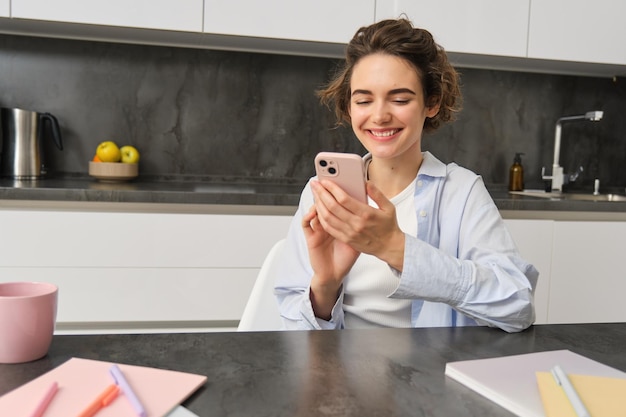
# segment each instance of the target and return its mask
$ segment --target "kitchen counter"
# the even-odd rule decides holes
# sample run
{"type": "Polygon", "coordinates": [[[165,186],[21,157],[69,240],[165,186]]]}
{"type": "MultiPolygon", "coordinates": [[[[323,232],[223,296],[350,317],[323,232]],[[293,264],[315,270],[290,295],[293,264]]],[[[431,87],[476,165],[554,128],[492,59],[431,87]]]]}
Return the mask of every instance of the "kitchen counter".
{"type": "Polygon", "coordinates": [[[298,203],[300,193],[304,185],[304,181],[257,178],[224,178],[204,177],[182,178],[160,177],[141,177],[131,181],[105,182],[90,177],[77,175],[58,178],[50,178],[34,181],[0,179],[0,208],[82,210],[181,213],[236,214],[263,214],[292,215],[298,203]]]}
{"type": "MultiPolygon", "coordinates": [[[[103,182],[87,176],[76,175],[35,181],[21,181],[9,179],[0,179],[0,207],[20,207],[27,208],[46,207],[110,209],[152,211],[156,210],[163,211],[236,212],[251,214],[263,213],[292,215],[298,203],[300,194],[306,180],[295,180],[260,178],[223,178],[205,177],[195,178],[144,177],[125,182],[103,182]]],[[[509,194],[504,187],[489,187],[490,192],[503,217],[524,218],[555,218],[567,219],[590,218],[616,220],[626,219],[626,202],[556,200],[509,194]]]]}
{"type": "Polygon", "coordinates": [[[183,178],[153,177],[139,178],[129,181],[102,181],[84,176],[69,176],[61,178],[52,178],[33,181],[5,179],[0,179],[0,199],[13,200],[87,201],[129,202],[135,203],[202,204],[280,205],[295,206],[298,202],[299,195],[304,185],[304,181],[297,181],[245,178],[209,178],[205,177],[183,178]]]}
{"type": "Polygon", "coordinates": [[[272,332],[251,332],[171,334],[54,336],[48,355],[37,361],[14,365],[0,365],[0,396],[74,357],[189,372],[208,376],[207,383],[182,404],[200,416],[363,416],[512,416],[510,412],[444,375],[445,364],[452,361],[469,360],[551,350],[566,349],[626,372],[626,356],[622,353],[626,338],[626,323],[606,324],[543,325],[534,326],[520,333],[509,334],[493,328],[480,327],[272,332]]]}
{"type": "Polygon", "coordinates": [[[505,218],[509,217],[524,218],[551,218],[558,220],[626,220],[626,201],[603,201],[581,200],[555,199],[512,194],[502,187],[493,187],[488,189],[496,205],[505,218]]]}

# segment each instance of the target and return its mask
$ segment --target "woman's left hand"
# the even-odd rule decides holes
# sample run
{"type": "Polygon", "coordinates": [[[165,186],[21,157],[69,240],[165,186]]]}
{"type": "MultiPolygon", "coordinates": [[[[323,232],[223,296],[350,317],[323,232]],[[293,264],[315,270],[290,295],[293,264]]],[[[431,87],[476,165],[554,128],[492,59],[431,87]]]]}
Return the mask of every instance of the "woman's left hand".
{"type": "Polygon", "coordinates": [[[373,255],[386,262],[395,269],[402,271],[404,252],[404,234],[398,226],[395,207],[372,182],[367,182],[367,192],[370,198],[377,204],[378,208],[372,207],[351,197],[332,181],[323,180],[312,184],[318,218],[324,230],[336,239],[349,245],[356,251],[373,255]]]}

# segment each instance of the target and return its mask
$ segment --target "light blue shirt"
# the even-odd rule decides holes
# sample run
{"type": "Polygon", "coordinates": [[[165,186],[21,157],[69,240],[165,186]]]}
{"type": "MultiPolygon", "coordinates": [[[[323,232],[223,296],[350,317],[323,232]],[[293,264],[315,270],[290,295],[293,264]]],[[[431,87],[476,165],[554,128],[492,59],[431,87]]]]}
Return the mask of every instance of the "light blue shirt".
{"type": "MultiPolygon", "coordinates": [[[[412,300],[411,321],[413,327],[484,325],[500,328],[508,332],[522,331],[534,322],[533,292],[538,278],[537,270],[522,259],[499,213],[480,176],[453,163],[446,165],[426,151],[416,181],[414,200],[418,225],[417,236],[406,235],[403,268],[402,272],[395,271],[398,276],[398,287],[389,297],[412,300]]],[[[329,322],[315,317],[310,300],[310,283],[313,273],[301,224],[302,217],[312,206],[314,200],[308,183],[302,193],[299,206],[290,227],[276,278],[275,290],[286,329],[340,329],[345,327],[343,307],[343,288],[334,307],[329,322]]]]}

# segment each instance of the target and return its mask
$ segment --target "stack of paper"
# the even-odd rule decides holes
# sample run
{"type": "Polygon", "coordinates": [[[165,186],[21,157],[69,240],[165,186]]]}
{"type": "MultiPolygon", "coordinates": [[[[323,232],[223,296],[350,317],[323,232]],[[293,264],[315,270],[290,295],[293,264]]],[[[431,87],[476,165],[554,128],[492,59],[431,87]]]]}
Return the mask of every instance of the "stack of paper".
{"type": "MultiPolygon", "coordinates": [[[[568,377],[590,415],[596,417],[609,417],[626,416],[626,379],[585,375],[570,374],[568,377]]],[[[576,412],[562,387],[558,385],[550,373],[538,372],[537,379],[546,417],[577,417],[576,412]]]]}
{"type": "Polygon", "coordinates": [[[567,350],[557,350],[476,360],[453,362],[446,364],[445,374],[517,415],[523,417],[566,417],[574,411],[563,391],[555,382],[549,371],[557,364],[566,372],[593,417],[626,416],[626,373],[567,350]]]}
{"type": "MultiPolygon", "coordinates": [[[[58,383],[58,390],[44,412],[45,417],[65,417],[78,415],[108,386],[114,381],[109,373],[112,363],[78,358],[72,358],[63,364],[43,375],[0,397],[0,416],[29,416],[37,405],[38,399],[43,397],[52,383],[58,383]]],[[[207,376],[153,368],[119,364],[119,367],[145,408],[147,417],[163,417],[173,410],[206,381],[207,376]]],[[[125,401],[122,394],[107,406],[97,412],[97,417],[138,417],[130,401],[125,401]]]]}

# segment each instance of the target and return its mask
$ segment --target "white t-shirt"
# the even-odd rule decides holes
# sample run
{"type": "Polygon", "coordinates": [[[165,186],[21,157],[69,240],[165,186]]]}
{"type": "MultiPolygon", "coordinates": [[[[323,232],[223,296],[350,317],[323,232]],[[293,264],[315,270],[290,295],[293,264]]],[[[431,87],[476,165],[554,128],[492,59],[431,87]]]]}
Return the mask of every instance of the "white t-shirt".
{"type": "MultiPolygon", "coordinates": [[[[387,263],[371,255],[361,254],[353,267],[344,280],[344,300],[345,322],[347,328],[386,327],[411,327],[411,309],[412,299],[395,299],[387,297],[397,289],[399,278],[392,271],[387,263]]],[[[399,227],[405,233],[417,237],[417,222],[414,202],[415,180],[401,192],[390,200],[396,208],[396,215],[399,227]]],[[[376,207],[375,203],[370,199],[369,204],[376,207]]]]}

